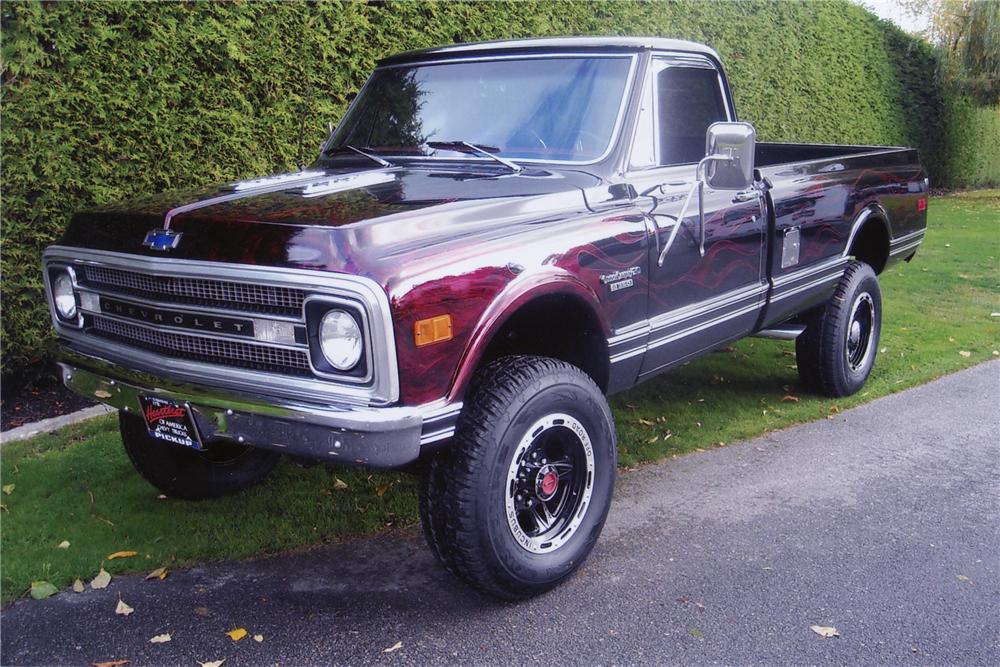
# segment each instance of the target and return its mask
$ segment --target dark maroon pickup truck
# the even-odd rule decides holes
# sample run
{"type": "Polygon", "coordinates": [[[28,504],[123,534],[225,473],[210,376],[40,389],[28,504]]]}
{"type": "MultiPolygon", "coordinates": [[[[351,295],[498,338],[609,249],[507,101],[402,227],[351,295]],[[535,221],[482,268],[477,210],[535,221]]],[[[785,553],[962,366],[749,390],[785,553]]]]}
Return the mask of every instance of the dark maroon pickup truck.
{"type": "Polygon", "coordinates": [[[282,453],[314,460],[421,471],[421,515],[430,547],[450,572],[495,595],[517,599],[549,589],[570,575],[587,556],[601,531],[612,497],[616,471],[616,429],[605,397],[743,336],[794,338],[801,381],[819,393],[849,395],[864,385],[876,357],[882,318],[878,274],[897,261],[911,259],[924,236],[929,185],[914,149],[885,147],[762,143],[737,115],[719,57],[705,45],[655,38],[563,38],[450,46],[393,56],[381,62],[311,165],[298,172],[153,196],[76,214],[60,242],[44,253],[44,272],[67,387],[118,408],[124,448],[142,476],[170,496],[205,499],[261,482],[282,453]]]}

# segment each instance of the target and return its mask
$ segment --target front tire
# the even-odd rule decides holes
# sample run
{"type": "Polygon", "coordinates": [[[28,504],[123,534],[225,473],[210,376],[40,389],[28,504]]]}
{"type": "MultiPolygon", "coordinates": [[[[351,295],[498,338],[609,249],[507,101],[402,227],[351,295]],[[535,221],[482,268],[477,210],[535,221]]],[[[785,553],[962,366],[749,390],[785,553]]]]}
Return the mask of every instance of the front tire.
{"type": "Polygon", "coordinates": [[[796,358],[800,379],[805,386],[831,397],[847,396],[855,393],[863,387],[873,368],[880,340],[882,303],[879,284],[875,271],[867,264],[853,260],[848,266],[829,301],[808,315],[805,331],[796,339],[796,358]]]}
{"type": "Polygon", "coordinates": [[[140,475],[167,496],[190,500],[214,498],[233,493],[257,484],[264,480],[278,462],[280,454],[233,443],[217,442],[207,443],[203,452],[150,437],[142,417],[120,411],[119,416],[121,435],[126,453],[140,475]]]}
{"type": "Polygon", "coordinates": [[[544,357],[514,356],[490,364],[478,374],[457,428],[455,442],[432,459],[423,480],[421,492],[421,516],[427,540],[434,554],[450,572],[477,588],[504,599],[523,599],[550,590],[570,576],[588,556],[599,536],[610,506],[616,473],[616,444],[613,420],[603,393],[585,373],[568,363],[544,357]]]}

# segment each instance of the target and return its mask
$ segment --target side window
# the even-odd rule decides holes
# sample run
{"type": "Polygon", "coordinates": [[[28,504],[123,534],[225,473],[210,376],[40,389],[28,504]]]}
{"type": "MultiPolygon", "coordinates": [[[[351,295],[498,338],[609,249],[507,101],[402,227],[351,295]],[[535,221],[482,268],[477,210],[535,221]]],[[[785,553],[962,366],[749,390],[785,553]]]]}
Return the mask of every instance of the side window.
{"type": "Polygon", "coordinates": [[[714,122],[727,120],[727,113],[717,73],[714,69],[691,67],[667,66],[656,75],[656,96],[657,120],[659,127],[659,152],[661,165],[670,165],[696,163],[704,157],[705,147],[705,137],[708,126],[714,122]]]}
{"type": "Polygon", "coordinates": [[[648,79],[643,88],[632,150],[630,160],[630,167],[638,169],[653,167],[657,165],[656,148],[656,118],[654,104],[653,86],[648,79]]]}

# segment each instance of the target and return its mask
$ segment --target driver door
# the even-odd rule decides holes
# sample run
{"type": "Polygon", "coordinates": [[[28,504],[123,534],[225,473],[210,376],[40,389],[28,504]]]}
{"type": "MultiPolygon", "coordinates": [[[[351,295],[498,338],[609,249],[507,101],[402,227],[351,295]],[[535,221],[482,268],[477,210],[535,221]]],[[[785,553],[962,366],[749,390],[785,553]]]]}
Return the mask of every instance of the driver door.
{"type": "Polygon", "coordinates": [[[764,274],[766,217],[761,198],[755,195],[703,188],[704,238],[702,242],[698,206],[698,188],[694,189],[683,220],[678,220],[696,177],[696,165],[705,155],[706,130],[712,122],[732,120],[719,73],[710,61],[654,57],[646,84],[629,177],[638,192],[648,194],[647,215],[656,241],[650,244],[648,309],[649,339],[640,372],[640,379],[753,331],[766,293],[764,274]]]}

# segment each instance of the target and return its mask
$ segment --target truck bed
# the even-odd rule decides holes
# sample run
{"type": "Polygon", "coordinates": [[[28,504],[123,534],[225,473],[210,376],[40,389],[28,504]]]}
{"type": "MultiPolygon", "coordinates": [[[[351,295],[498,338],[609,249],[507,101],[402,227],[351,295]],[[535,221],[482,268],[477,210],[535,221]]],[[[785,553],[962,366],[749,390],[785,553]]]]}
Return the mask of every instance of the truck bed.
{"type": "Polygon", "coordinates": [[[769,142],[757,142],[755,156],[755,163],[757,167],[767,167],[800,162],[804,162],[873,153],[884,154],[897,151],[908,151],[913,149],[897,147],[856,145],[817,144],[769,142]]]}
{"type": "Polygon", "coordinates": [[[846,261],[856,224],[867,209],[875,210],[886,223],[887,261],[874,267],[877,273],[889,265],[911,256],[926,224],[926,195],[923,172],[916,150],[907,148],[855,145],[772,143],[763,142],[756,145],[755,166],[771,184],[769,195],[773,212],[769,232],[773,250],[768,259],[768,278],[773,286],[763,324],[773,324],[828,298],[831,282],[821,290],[809,289],[808,285],[829,272],[834,275],[843,268],[837,261],[846,261]]]}

